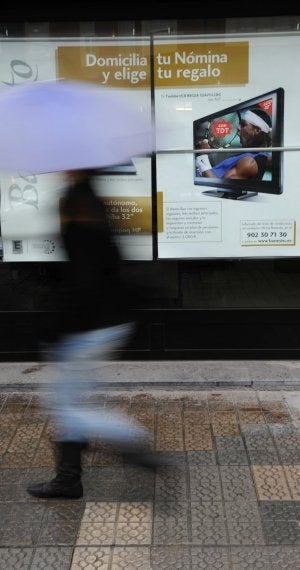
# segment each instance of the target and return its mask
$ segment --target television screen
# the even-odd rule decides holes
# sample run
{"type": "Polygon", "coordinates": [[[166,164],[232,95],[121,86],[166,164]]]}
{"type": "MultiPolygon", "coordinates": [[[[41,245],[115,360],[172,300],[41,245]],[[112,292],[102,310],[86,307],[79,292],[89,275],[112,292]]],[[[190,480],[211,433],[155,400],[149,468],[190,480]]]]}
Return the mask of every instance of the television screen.
{"type": "Polygon", "coordinates": [[[283,147],[283,125],[284,91],[281,87],[269,92],[200,118],[193,122],[193,131],[194,151],[202,150],[194,153],[194,184],[214,188],[203,190],[203,193],[217,197],[235,199],[247,198],[259,193],[282,194],[282,151],[270,151],[270,147],[283,147]]]}

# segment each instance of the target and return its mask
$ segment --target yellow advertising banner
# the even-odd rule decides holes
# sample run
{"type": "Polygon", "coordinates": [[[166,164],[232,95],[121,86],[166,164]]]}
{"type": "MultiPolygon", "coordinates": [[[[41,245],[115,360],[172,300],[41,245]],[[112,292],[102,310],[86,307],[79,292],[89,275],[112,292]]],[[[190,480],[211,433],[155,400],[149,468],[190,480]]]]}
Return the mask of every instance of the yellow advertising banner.
{"type": "Polygon", "coordinates": [[[216,42],[202,43],[198,42],[196,43],[185,43],[175,44],[169,43],[155,44],[154,49],[155,75],[155,88],[196,87],[207,85],[243,85],[249,82],[249,47],[248,42],[216,42]]]}
{"type": "Polygon", "coordinates": [[[88,45],[86,46],[58,46],[56,52],[57,75],[60,79],[84,81],[87,81],[110,87],[119,88],[125,88],[146,89],[150,87],[150,45],[88,45]]]}
{"type": "Polygon", "coordinates": [[[152,230],[152,206],[151,197],[141,196],[111,196],[103,199],[108,212],[108,216],[112,225],[113,232],[119,234],[141,234],[150,233],[152,230]]]}
{"type": "Polygon", "coordinates": [[[158,232],[162,232],[164,231],[163,214],[163,205],[164,207],[163,200],[163,192],[159,191],[157,193],[157,230],[158,232]]]}
{"type": "MultiPolygon", "coordinates": [[[[117,234],[140,234],[151,233],[152,229],[152,204],[151,197],[143,196],[111,196],[109,197],[99,197],[99,199],[103,201],[108,213],[108,217],[111,223],[112,231],[117,234]]],[[[61,198],[59,203],[60,217],[60,222],[62,227],[66,220],[63,218],[62,211],[62,205],[65,198],[61,198]]]]}

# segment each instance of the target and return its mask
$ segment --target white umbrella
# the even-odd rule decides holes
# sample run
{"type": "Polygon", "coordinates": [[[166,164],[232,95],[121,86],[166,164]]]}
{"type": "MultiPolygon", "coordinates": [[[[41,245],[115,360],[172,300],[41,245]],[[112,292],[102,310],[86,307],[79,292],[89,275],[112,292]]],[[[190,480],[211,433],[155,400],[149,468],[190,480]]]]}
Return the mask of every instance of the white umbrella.
{"type": "Polygon", "coordinates": [[[108,88],[91,86],[85,83],[66,81],[35,82],[3,88],[0,92],[0,170],[17,171],[23,173],[41,173],[84,168],[97,168],[130,162],[132,156],[149,153],[153,150],[153,139],[151,127],[151,106],[140,104],[136,97],[134,105],[131,99],[132,93],[127,94],[123,91],[112,91],[108,88]]]}

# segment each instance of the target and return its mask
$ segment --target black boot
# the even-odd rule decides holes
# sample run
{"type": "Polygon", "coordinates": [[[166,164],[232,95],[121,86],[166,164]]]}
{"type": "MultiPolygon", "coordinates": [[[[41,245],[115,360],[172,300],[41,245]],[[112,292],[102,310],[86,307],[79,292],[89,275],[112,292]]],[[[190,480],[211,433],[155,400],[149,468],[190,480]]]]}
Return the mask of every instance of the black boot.
{"type": "Polygon", "coordinates": [[[86,444],[80,442],[66,441],[66,442],[57,442],[57,459],[56,476],[51,481],[33,485],[31,485],[26,489],[30,495],[41,498],[80,498],[83,494],[83,489],[81,481],[81,453],[86,446],[86,444]]]}

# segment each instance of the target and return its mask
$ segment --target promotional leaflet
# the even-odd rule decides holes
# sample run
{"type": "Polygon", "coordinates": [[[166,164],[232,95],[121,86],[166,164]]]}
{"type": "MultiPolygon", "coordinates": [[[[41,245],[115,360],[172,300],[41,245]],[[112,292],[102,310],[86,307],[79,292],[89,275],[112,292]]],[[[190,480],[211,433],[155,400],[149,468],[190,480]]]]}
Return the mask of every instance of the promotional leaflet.
{"type": "Polygon", "coordinates": [[[157,177],[158,207],[158,259],[283,257],[299,255],[300,180],[297,175],[300,152],[291,148],[299,146],[300,117],[298,111],[298,95],[300,84],[297,61],[300,54],[300,34],[262,34],[262,35],[204,38],[190,37],[154,38],[154,53],[155,114],[158,133],[157,177]],[[159,136],[159,129],[161,122],[170,126],[159,136]]]}
{"type": "MultiPolygon", "coordinates": [[[[79,40],[0,40],[0,88],[27,82],[61,79],[89,82],[111,90],[125,91],[127,101],[147,115],[151,125],[150,50],[149,39],[104,40],[94,39],[89,41],[79,40]]],[[[58,261],[66,259],[60,236],[59,204],[64,192],[65,181],[62,173],[22,176],[18,173],[0,173],[1,201],[1,229],[4,261],[58,261]]],[[[151,157],[133,157],[129,164],[121,164],[106,170],[99,170],[94,180],[96,191],[105,201],[116,239],[126,259],[149,260],[153,258],[152,239],[152,198],[151,157]]]]}

